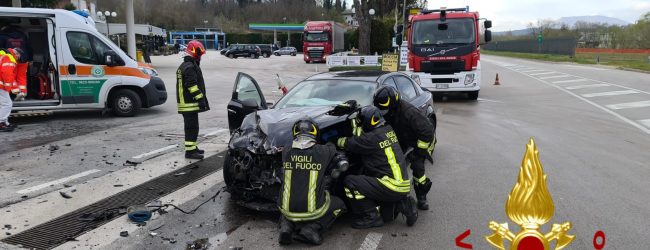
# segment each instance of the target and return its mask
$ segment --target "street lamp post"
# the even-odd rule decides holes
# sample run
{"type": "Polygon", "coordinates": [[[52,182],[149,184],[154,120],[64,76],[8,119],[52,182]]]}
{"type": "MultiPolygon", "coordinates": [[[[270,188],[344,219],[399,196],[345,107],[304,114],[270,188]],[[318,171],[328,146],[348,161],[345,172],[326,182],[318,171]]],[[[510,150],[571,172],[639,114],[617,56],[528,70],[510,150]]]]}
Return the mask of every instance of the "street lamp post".
{"type": "MultiPolygon", "coordinates": [[[[369,9],[368,13],[370,16],[370,23],[368,25],[368,32],[370,37],[371,37],[372,29],[372,24],[373,16],[375,15],[375,11],[374,8],[370,8],[372,9],[369,9]]],[[[370,52],[370,48],[368,48],[368,52],[370,52]]]]}
{"type": "Polygon", "coordinates": [[[97,12],[97,16],[101,18],[103,17],[106,24],[107,32],[106,34],[109,39],[110,37],[110,33],[108,17],[116,17],[118,13],[114,12],[107,11],[103,12],[99,11],[97,12]]]}

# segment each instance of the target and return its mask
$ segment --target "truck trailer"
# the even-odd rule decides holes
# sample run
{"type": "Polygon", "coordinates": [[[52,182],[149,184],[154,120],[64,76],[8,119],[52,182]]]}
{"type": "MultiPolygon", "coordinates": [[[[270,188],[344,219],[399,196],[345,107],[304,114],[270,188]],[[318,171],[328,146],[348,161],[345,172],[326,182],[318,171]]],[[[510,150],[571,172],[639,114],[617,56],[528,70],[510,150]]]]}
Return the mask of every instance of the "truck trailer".
{"type": "Polygon", "coordinates": [[[344,37],[345,29],[342,25],[332,21],[309,21],[304,25],[303,44],[304,61],[307,63],[314,62],[325,62],[327,56],[344,50],[344,37]]]}

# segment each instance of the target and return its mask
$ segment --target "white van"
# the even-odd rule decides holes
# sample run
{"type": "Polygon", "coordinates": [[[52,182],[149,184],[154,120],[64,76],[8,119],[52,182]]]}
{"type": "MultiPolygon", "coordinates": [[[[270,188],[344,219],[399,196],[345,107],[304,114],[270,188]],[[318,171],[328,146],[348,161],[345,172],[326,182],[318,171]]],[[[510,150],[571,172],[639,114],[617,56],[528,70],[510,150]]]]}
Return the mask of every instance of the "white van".
{"type": "Polygon", "coordinates": [[[146,108],[162,104],[167,100],[167,93],[163,82],[151,66],[134,61],[116,45],[97,31],[93,20],[75,12],[59,9],[12,8],[0,7],[0,50],[16,45],[16,43],[6,41],[11,37],[22,36],[26,41],[28,60],[30,64],[28,72],[28,93],[26,101],[14,101],[13,111],[73,109],[111,109],[116,116],[134,116],[140,108],[146,108]]]}

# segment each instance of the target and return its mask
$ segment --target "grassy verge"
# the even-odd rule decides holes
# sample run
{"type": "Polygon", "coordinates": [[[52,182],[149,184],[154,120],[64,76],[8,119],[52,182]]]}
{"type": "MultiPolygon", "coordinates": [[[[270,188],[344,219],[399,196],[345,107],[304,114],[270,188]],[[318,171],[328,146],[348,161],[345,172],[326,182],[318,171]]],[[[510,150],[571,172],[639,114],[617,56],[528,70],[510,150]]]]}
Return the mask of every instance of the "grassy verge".
{"type": "Polygon", "coordinates": [[[530,53],[508,52],[501,51],[481,50],[483,54],[502,56],[518,58],[539,60],[557,62],[571,62],[583,64],[596,64],[597,58],[600,58],[600,64],[625,68],[635,69],[650,72],[650,64],[647,57],[649,55],[629,54],[610,54],[584,53],[578,54],[574,57],[563,55],[539,54],[530,53]]]}
{"type": "MultiPolygon", "coordinates": [[[[337,66],[329,69],[330,72],[339,71],[359,70],[370,71],[379,71],[381,70],[381,66],[337,66]]],[[[405,70],[406,67],[401,65],[400,70],[401,71],[405,70]]]]}

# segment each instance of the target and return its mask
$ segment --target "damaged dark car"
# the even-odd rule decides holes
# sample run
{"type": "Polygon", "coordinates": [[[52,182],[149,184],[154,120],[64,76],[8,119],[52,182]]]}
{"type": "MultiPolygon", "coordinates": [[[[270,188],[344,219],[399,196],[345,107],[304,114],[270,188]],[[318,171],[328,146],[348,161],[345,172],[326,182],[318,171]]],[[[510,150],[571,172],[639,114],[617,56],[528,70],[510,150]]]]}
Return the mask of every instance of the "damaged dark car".
{"type": "MultiPolygon", "coordinates": [[[[276,203],[281,185],[282,175],[281,153],[284,147],[290,146],[292,141],[291,126],[301,118],[308,117],[318,124],[321,130],[319,141],[324,142],[332,141],[339,137],[352,135],[350,119],[354,118],[355,112],[335,112],[336,106],[349,100],[355,100],[359,107],[371,105],[374,92],[381,85],[391,85],[400,91],[400,97],[417,107],[431,120],[435,131],[436,119],[431,94],[423,89],[407,75],[396,72],[366,71],[345,71],[316,74],[298,83],[271,108],[265,99],[256,81],[251,76],[239,72],[234,87],[231,100],[228,105],[228,118],[231,135],[223,167],[224,179],[231,196],[239,205],[259,211],[277,211],[276,203]]],[[[356,165],[354,156],[350,156],[352,166],[356,165]]]]}

